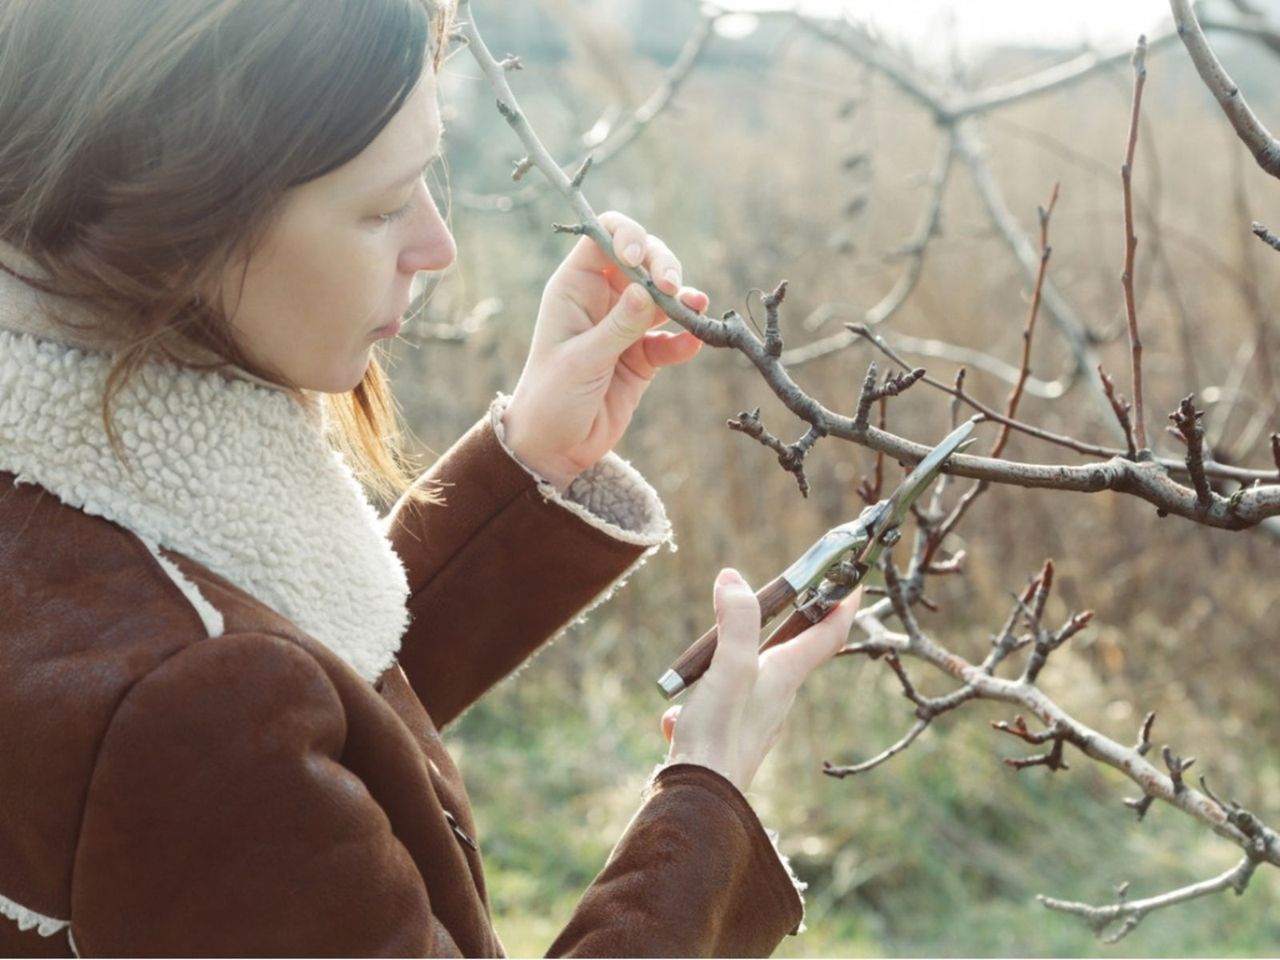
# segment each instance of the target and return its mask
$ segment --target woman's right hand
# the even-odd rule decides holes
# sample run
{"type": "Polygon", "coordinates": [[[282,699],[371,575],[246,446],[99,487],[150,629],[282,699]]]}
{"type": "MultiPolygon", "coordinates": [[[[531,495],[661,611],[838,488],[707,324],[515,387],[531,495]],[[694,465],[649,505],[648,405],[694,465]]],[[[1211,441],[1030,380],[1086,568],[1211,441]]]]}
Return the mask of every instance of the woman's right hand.
{"type": "Polygon", "coordinates": [[[736,570],[724,569],[715,581],[714,596],[718,638],[712,662],[698,683],[688,692],[685,704],[670,708],[662,717],[662,730],[670,745],[668,763],[692,763],[706,766],[721,774],[745,793],[765,756],[776,742],[798,689],[810,673],[844,646],[861,598],[860,587],[825,618],[790,641],[760,653],[760,610],[754,593],[736,570]]]}

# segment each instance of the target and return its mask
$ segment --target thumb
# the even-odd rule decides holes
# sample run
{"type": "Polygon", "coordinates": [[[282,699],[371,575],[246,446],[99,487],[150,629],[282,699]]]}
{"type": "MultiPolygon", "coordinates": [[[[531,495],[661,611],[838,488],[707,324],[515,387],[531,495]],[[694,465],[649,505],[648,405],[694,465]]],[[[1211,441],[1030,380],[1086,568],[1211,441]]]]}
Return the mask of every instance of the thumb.
{"type": "Polygon", "coordinates": [[[758,670],[758,650],[761,618],[759,603],[750,587],[737,571],[731,568],[724,568],[715,581],[714,598],[717,626],[717,644],[712,660],[703,679],[703,685],[728,692],[732,690],[740,694],[750,690],[754,683],[758,670]]]}
{"type": "Polygon", "coordinates": [[[590,350],[597,359],[613,362],[629,347],[640,339],[651,327],[655,308],[652,299],[642,285],[634,283],[626,288],[615,305],[595,327],[586,334],[590,350]]]}

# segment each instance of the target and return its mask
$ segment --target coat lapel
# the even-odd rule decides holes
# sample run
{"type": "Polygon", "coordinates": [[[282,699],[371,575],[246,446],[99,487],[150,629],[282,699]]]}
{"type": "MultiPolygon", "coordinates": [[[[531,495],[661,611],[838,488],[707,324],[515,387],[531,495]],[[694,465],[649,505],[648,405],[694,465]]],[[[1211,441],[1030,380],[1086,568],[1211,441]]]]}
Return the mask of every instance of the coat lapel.
{"type": "Polygon", "coordinates": [[[301,401],[283,391],[214,371],[193,371],[158,362],[149,365],[119,394],[113,407],[115,428],[128,455],[127,467],[111,451],[99,408],[110,361],[108,356],[13,330],[0,329],[0,469],[14,473],[20,483],[39,484],[70,506],[111,521],[202,564],[241,587],[333,650],[370,683],[394,661],[407,622],[408,585],[403,565],[382,532],[378,517],[343,458],[325,442],[323,405],[318,395],[305,394],[301,401]]]}

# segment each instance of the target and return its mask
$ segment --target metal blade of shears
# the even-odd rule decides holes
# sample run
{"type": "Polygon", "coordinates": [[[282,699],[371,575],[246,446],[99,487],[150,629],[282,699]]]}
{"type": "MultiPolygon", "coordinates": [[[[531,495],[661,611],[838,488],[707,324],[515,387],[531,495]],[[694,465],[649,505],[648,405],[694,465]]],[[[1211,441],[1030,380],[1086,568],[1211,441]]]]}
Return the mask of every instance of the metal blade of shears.
{"type": "Polygon", "coordinates": [[[913,504],[936,479],[947,459],[973,442],[974,419],[963,424],[942,440],[907,476],[889,497],[866,509],[855,524],[862,527],[860,536],[853,541],[854,547],[828,567],[823,582],[813,585],[806,601],[795,609],[761,645],[762,651],[786,642],[822,619],[857,588],[877,561],[884,548],[897,542],[897,531],[913,504]]]}
{"type": "MultiPolygon", "coordinates": [[[[761,650],[788,640],[822,617],[858,585],[904,519],[912,504],[934,481],[949,456],[968,445],[975,421],[970,420],[947,436],[915,467],[889,497],[865,508],[856,519],[830,529],[790,566],[758,592],[762,627],[789,605],[801,602],[763,645],[761,650]]],[[[713,659],[718,630],[713,626],[688,648],[657,682],[665,697],[674,697],[701,676],[713,659]]]]}
{"type": "Polygon", "coordinates": [[[885,544],[885,534],[899,528],[917,499],[933,484],[946,462],[952,455],[965,449],[975,441],[972,435],[977,418],[972,418],[959,426],[940,441],[908,474],[888,498],[875,506],[881,508],[878,516],[871,521],[870,537],[856,561],[869,567],[874,564],[885,544]]]}

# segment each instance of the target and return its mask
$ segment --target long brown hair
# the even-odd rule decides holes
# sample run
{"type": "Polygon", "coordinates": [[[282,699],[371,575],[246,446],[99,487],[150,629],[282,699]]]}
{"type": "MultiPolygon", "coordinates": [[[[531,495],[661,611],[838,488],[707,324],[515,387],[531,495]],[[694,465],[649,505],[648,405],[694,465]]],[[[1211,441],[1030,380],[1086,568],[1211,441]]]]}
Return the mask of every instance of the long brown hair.
{"type": "MultiPolygon", "coordinates": [[[[195,344],[255,374],[280,382],[255,368],[232,341],[229,317],[195,292],[213,288],[232,262],[254,248],[279,211],[284,192],[325,174],[357,156],[384,128],[416,84],[429,56],[439,65],[451,12],[449,0],[344,0],[340,3],[280,0],[9,0],[0,9],[0,237],[30,257],[45,275],[21,279],[89,307],[102,324],[94,333],[112,344],[113,363],[102,398],[102,417],[112,444],[124,459],[111,419],[111,401],[145,364],[159,357],[177,363],[182,344],[195,344]]],[[[343,452],[357,477],[379,498],[432,499],[431,494],[412,487],[414,478],[387,378],[375,355],[361,383],[349,393],[325,396],[330,443],[343,452]]]]}

